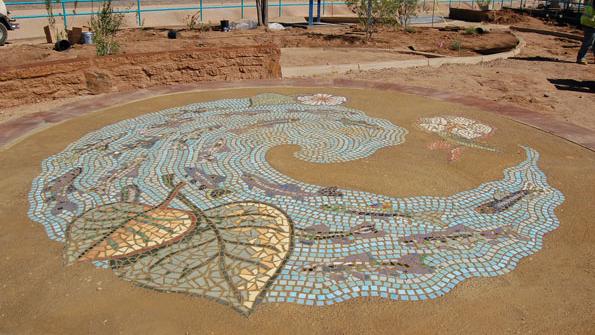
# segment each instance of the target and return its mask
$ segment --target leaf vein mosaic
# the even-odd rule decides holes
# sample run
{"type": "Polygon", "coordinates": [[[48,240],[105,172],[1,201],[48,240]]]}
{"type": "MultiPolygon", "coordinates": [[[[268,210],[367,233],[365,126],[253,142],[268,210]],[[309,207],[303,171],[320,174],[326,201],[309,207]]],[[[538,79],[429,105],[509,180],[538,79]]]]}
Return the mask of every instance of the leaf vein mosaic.
{"type": "MultiPolygon", "coordinates": [[[[294,97],[276,94],[263,94],[250,98],[218,100],[169,109],[113,124],[87,135],[43,162],[41,175],[34,180],[30,194],[30,218],[44,225],[50,238],[63,242],[65,263],[88,262],[112,270],[120,277],[147,288],[207,297],[226,304],[247,315],[261,302],[292,302],[309,305],[327,305],[358,297],[372,296],[398,300],[424,300],[444,295],[462,280],[476,276],[497,276],[513,270],[520,259],[541,249],[543,235],[559,226],[553,210],[563,201],[563,194],[550,186],[537,164],[539,154],[525,146],[526,161],[505,170],[503,179],[484,183],[476,188],[446,197],[425,196],[398,198],[352,190],[306,184],[275,171],[265,159],[268,150],[282,144],[300,145],[295,158],[316,163],[336,163],[365,158],[380,148],[403,144],[408,130],[346,106],[347,98],[323,94],[294,97]]],[[[465,125],[448,128],[465,136],[465,147],[490,148],[472,144],[473,138],[492,132],[493,128],[472,120],[447,116],[421,120],[424,130],[436,132],[453,120],[465,125]],[[468,128],[480,134],[470,137],[468,128]]]]}

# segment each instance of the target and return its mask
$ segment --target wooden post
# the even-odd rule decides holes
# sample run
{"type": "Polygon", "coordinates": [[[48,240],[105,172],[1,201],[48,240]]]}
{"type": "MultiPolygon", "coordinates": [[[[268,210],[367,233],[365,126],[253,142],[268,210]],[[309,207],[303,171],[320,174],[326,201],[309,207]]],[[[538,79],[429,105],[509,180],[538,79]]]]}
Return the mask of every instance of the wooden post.
{"type": "Polygon", "coordinates": [[[73,27],[70,31],[69,29],[68,39],[71,44],[78,44],[81,42],[82,34],[82,28],[78,27],[73,27]]]}
{"type": "Polygon", "coordinates": [[[53,40],[50,27],[49,26],[45,26],[43,27],[47,43],[52,44],[53,42],[53,40]]]}

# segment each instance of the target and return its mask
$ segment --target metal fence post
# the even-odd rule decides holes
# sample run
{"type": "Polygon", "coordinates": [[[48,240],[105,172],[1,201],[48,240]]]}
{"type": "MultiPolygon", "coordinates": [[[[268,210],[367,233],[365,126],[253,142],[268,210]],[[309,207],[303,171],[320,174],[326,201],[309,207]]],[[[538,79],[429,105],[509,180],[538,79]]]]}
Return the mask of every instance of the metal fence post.
{"type": "Polygon", "coordinates": [[[142,0],[137,0],[137,13],[138,25],[139,27],[142,26],[141,11],[141,5],[140,1],[142,0]]]}
{"type": "Polygon", "coordinates": [[[282,15],[282,0],[279,0],[278,16],[281,17],[282,15]]]}
{"type": "Polygon", "coordinates": [[[64,24],[65,30],[68,29],[68,22],[66,13],[65,4],[66,3],[62,2],[61,1],[62,13],[64,24]]]}
{"type": "Polygon", "coordinates": [[[309,13],[308,26],[313,26],[313,12],[314,0],[309,0],[309,13]]]}
{"type": "Polygon", "coordinates": [[[438,0],[433,0],[432,15],[432,19],[431,26],[434,27],[434,23],[435,9],[436,1],[438,0]]]}
{"type": "Polygon", "coordinates": [[[200,21],[203,22],[203,0],[200,0],[199,5],[200,17],[200,21]]]}
{"type": "Polygon", "coordinates": [[[317,3],[317,22],[320,23],[321,21],[321,0],[318,0],[317,3]]]}
{"type": "Polygon", "coordinates": [[[241,19],[244,19],[244,0],[241,0],[241,19]]]}

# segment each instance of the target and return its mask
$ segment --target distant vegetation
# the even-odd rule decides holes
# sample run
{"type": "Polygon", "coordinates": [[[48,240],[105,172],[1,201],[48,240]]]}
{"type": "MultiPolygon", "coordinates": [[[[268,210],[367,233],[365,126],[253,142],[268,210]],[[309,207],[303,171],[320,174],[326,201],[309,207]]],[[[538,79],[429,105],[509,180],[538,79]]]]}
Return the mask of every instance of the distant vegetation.
{"type": "Polygon", "coordinates": [[[418,8],[417,0],[346,0],[346,4],[351,11],[357,15],[369,39],[376,30],[378,25],[399,25],[407,29],[410,19],[416,15],[418,8]]]}

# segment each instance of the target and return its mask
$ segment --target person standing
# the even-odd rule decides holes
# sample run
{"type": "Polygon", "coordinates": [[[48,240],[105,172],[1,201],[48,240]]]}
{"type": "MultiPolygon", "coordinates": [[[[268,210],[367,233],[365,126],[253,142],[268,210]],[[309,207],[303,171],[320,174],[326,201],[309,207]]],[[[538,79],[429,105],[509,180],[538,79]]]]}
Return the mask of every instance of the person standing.
{"type": "Polygon", "coordinates": [[[586,59],[587,53],[590,47],[595,56],[595,14],[593,8],[593,0],[586,0],[583,14],[581,15],[580,22],[583,27],[584,31],[584,38],[581,47],[577,56],[577,63],[587,65],[588,63],[586,59]]]}

